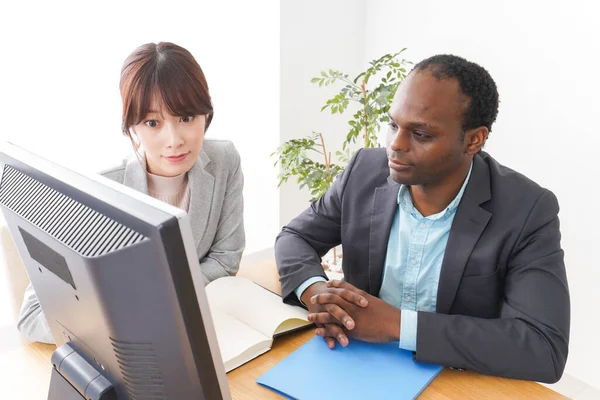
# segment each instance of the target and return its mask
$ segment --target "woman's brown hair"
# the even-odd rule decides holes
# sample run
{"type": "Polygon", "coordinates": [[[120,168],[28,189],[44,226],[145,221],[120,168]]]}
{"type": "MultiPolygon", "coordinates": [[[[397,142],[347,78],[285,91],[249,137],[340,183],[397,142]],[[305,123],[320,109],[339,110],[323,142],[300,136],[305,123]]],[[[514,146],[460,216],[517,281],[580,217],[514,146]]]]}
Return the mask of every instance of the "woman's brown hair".
{"type": "Polygon", "coordinates": [[[206,80],[202,69],[189,51],[172,43],[162,42],[157,44],[151,43],[140,46],[126,59],[121,71],[120,90],[123,104],[122,121],[123,134],[131,138],[129,128],[140,123],[150,111],[150,104],[154,98],[171,114],[177,116],[184,116],[207,115],[206,130],[210,124],[214,113],[206,80]]]}

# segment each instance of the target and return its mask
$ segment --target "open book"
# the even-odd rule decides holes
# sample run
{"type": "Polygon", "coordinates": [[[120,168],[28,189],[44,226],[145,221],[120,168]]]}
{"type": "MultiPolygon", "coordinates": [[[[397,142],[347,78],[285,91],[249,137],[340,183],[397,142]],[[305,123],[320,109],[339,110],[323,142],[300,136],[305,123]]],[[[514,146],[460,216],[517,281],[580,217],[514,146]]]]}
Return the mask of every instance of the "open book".
{"type": "Polygon", "coordinates": [[[275,336],[292,331],[311,324],[307,319],[308,312],[302,308],[288,305],[283,303],[281,297],[245,278],[232,276],[220,278],[206,285],[206,291],[220,349],[226,372],[230,371],[264,353],[270,349],[275,336]]]}

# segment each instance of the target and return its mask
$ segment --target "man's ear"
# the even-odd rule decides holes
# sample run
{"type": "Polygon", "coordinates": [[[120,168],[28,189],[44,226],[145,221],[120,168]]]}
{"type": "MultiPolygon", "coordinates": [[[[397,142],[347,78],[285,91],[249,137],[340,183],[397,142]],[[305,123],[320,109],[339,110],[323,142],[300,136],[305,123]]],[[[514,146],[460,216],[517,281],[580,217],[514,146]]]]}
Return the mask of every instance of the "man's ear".
{"type": "Polygon", "coordinates": [[[482,149],[486,142],[489,134],[488,128],[483,126],[469,130],[465,133],[464,140],[464,150],[466,154],[473,155],[477,153],[482,149]]]}

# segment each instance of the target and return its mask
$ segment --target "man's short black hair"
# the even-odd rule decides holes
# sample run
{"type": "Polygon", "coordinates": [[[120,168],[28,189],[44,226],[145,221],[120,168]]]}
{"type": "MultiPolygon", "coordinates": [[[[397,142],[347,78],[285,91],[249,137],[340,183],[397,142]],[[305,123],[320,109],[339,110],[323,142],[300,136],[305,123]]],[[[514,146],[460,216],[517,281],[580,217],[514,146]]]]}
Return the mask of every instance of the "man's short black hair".
{"type": "Polygon", "coordinates": [[[479,65],[457,56],[444,54],[445,55],[436,55],[422,61],[415,65],[412,71],[421,71],[426,70],[432,73],[438,79],[457,79],[463,94],[467,96],[470,100],[470,104],[465,113],[462,127],[464,131],[482,126],[486,126],[490,132],[493,123],[496,119],[498,113],[499,101],[499,96],[495,82],[487,71],[479,65]]]}

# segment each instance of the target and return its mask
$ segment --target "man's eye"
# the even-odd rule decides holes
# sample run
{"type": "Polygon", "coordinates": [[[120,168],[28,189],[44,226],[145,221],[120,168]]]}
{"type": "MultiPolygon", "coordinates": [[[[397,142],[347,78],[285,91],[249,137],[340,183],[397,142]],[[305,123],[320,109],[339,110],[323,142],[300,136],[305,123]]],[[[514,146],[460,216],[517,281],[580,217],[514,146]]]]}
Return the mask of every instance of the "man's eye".
{"type": "Polygon", "coordinates": [[[392,129],[397,130],[398,128],[397,124],[395,122],[391,121],[388,124],[388,126],[392,129]]]}
{"type": "Polygon", "coordinates": [[[413,131],[413,135],[419,140],[426,140],[430,138],[430,135],[421,132],[415,131],[413,131]]]}
{"type": "Polygon", "coordinates": [[[145,125],[151,128],[154,128],[158,126],[158,121],[154,120],[148,120],[144,122],[145,125]]]}
{"type": "Polygon", "coordinates": [[[180,116],[180,121],[183,122],[188,123],[186,122],[191,122],[194,118],[194,116],[182,116],[181,118],[180,116]]]}

